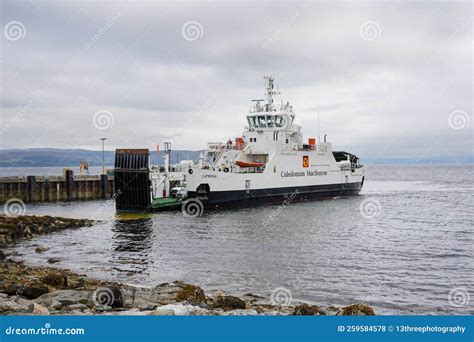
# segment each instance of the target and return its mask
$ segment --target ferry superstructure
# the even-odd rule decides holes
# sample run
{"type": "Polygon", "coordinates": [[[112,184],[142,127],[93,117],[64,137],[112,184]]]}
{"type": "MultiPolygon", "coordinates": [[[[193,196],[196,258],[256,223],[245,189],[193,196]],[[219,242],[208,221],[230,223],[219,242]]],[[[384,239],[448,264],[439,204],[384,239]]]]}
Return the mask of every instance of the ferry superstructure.
{"type": "Polygon", "coordinates": [[[241,137],[225,142],[216,142],[208,143],[206,151],[201,154],[197,162],[181,162],[174,172],[170,172],[169,153],[165,155],[165,167],[151,172],[151,203],[157,203],[156,208],[167,207],[167,205],[160,206],[159,203],[172,203],[171,197],[178,197],[179,201],[198,201],[206,206],[237,205],[262,201],[269,202],[278,202],[291,197],[292,201],[334,197],[359,194],[364,182],[364,168],[355,155],[342,151],[332,151],[332,143],[324,141],[316,141],[315,137],[304,141],[300,126],[295,124],[295,112],[289,102],[276,104],[273,97],[280,94],[275,86],[273,76],[265,77],[265,99],[253,100],[252,105],[246,117],[247,123],[241,137]]]}

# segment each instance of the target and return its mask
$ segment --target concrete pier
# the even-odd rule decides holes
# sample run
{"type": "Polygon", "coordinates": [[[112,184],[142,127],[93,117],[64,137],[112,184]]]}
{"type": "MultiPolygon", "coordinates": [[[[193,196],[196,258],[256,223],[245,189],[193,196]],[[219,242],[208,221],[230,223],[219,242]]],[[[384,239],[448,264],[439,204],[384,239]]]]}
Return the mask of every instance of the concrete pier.
{"type": "Polygon", "coordinates": [[[18,198],[26,202],[61,201],[91,199],[103,199],[112,197],[115,192],[114,176],[100,175],[92,175],[80,176],[74,175],[72,170],[66,170],[63,176],[37,176],[15,177],[0,177],[0,202],[5,202],[9,199],[14,198],[18,198]]]}

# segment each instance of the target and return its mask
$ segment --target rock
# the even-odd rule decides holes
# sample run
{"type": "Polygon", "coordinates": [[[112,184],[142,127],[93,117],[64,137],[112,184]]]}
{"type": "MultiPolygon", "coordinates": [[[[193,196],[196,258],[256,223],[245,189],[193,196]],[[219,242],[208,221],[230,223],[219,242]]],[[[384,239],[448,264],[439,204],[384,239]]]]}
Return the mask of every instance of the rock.
{"type": "Polygon", "coordinates": [[[45,304],[47,307],[47,300],[56,301],[60,302],[63,305],[80,304],[84,304],[89,306],[93,306],[94,304],[92,300],[92,291],[87,291],[65,290],[59,290],[44,294],[34,301],[41,304],[46,300],[45,304]]]}
{"type": "Polygon", "coordinates": [[[138,305],[138,307],[139,311],[151,311],[156,309],[157,307],[157,305],[153,304],[142,304],[138,305]]]}
{"type": "Polygon", "coordinates": [[[149,315],[175,315],[179,316],[192,315],[209,315],[210,313],[208,310],[200,307],[191,305],[175,304],[168,304],[158,308],[149,315]]]}
{"type": "Polygon", "coordinates": [[[35,252],[37,253],[41,253],[49,250],[49,247],[45,246],[39,246],[35,248],[35,252]]]}
{"type": "Polygon", "coordinates": [[[39,297],[49,292],[49,290],[47,287],[41,286],[27,286],[29,287],[25,287],[24,291],[20,294],[23,296],[29,299],[34,299],[39,297]]]}
{"type": "Polygon", "coordinates": [[[5,301],[0,303],[0,312],[3,313],[14,312],[12,313],[23,312],[27,312],[28,310],[28,306],[23,305],[16,303],[12,301],[5,301]]]}
{"type": "Polygon", "coordinates": [[[179,281],[174,282],[161,284],[153,288],[133,287],[129,287],[123,290],[126,302],[130,305],[135,306],[141,304],[154,303],[162,305],[173,304],[180,302],[186,302],[195,305],[206,305],[206,298],[203,290],[197,286],[183,283],[179,281]]]}
{"type": "Polygon", "coordinates": [[[301,304],[296,306],[294,310],[293,315],[302,315],[306,316],[319,315],[325,315],[325,312],[319,307],[315,305],[301,304]]]}
{"type": "Polygon", "coordinates": [[[68,285],[67,279],[66,275],[58,271],[49,271],[42,279],[43,283],[55,287],[67,287],[68,285]]]}
{"type": "Polygon", "coordinates": [[[29,312],[36,315],[48,315],[50,314],[47,308],[37,303],[31,303],[28,307],[28,312],[29,312]]]}
{"type": "Polygon", "coordinates": [[[6,256],[3,251],[0,250],[0,260],[4,260],[6,257],[6,256]]]}
{"type": "Polygon", "coordinates": [[[47,261],[48,264],[52,264],[60,262],[61,260],[57,258],[49,258],[47,261]]]}
{"type": "Polygon", "coordinates": [[[21,297],[17,297],[15,300],[15,302],[21,305],[28,306],[32,304],[32,301],[21,297]]]}
{"type": "Polygon", "coordinates": [[[0,244],[4,244],[14,242],[21,239],[29,239],[35,236],[49,233],[69,228],[76,228],[84,226],[90,226],[95,222],[91,220],[78,219],[58,218],[47,216],[35,216],[23,215],[16,217],[9,217],[5,215],[0,215],[0,244]]]}
{"type": "Polygon", "coordinates": [[[87,306],[83,304],[71,304],[73,305],[69,305],[68,308],[72,310],[85,310],[89,309],[88,306],[87,306]]]}
{"type": "Polygon", "coordinates": [[[156,310],[149,313],[148,315],[153,316],[172,316],[174,315],[174,311],[170,309],[166,309],[158,308],[156,310]]]}
{"type": "Polygon", "coordinates": [[[258,312],[256,310],[252,309],[236,309],[238,310],[227,311],[221,314],[224,316],[249,316],[249,315],[253,316],[258,315],[258,312]]]}
{"type": "Polygon", "coordinates": [[[213,303],[213,307],[216,308],[221,308],[225,310],[226,311],[240,309],[246,309],[246,302],[243,300],[237,297],[232,296],[223,294],[218,294],[214,296],[213,303]]]}
{"type": "Polygon", "coordinates": [[[370,307],[366,305],[362,304],[354,304],[342,308],[335,314],[337,315],[350,316],[365,316],[363,315],[371,316],[375,315],[375,314],[374,310],[370,307]]]}
{"type": "Polygon", "coordinates": [[[266,298],[261,296],[255,295],[251,293],[247,293],[242,296],[242,299],[250,303],[255,303],[259,302],[263,303],[267,303],[268,301],[266,298]]]}
{"type": "Polygon", "coordinates": [[[96,306],[93,308],[97,311],[102,312],[111,311],[113,308],[111,306],[105,305],[98,305],[100,306],[96,306]]]}
{"type": "Polygon", "coordinates": [[[63,305],[62,303],[56,300],[52,300],[49,306],[51,308],[55,310],[57,310],[64,306],[63,305]]]}
{"type": "Polygon", "coordinates": [[[8,296],[8,294],[4,293],[0,293],[0,298],[7,298],[8,296]]]}

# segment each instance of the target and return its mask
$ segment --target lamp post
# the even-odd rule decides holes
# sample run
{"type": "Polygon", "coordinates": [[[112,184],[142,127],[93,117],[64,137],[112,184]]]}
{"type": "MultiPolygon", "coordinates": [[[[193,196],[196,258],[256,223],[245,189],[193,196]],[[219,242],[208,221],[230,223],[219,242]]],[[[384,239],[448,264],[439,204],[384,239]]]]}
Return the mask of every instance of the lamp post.
{"type": "Polygon", "coordinates": [[[102,174],[105,174],[105,156],[104,143],[107,138],[104,137],[99,139],[102,141],[102,174]]]}

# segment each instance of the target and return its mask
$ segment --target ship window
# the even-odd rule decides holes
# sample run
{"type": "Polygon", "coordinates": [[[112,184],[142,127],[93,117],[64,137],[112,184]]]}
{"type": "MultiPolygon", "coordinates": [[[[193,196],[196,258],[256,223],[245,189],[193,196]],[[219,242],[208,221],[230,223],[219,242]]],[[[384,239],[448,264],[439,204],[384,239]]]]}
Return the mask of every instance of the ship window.
{"type": "Polygon", "coordinates": [[[283,117],[279,115],[277,116],[275,116],[275,123],[276,127],[282,127],[283,125],[283,117]]]}
{"type": "Polygon", "coordinates": [[[274,117],[272,116],[268,116],[266,117],[267,119],[267,127],[274,127],[274,117]]]}
{"type": "Polygon", "coordinates": [[[286,139],[286,144],[290,143],[289,142],[289,139],[287,137],[286,139]]]}
{"type": "Polygon", "coordinates": [[[258,126],[261,127],[266,127],[266,121],[265,116],[258,116],[258,126]]]}
{"type": "Polygon", "coordinates": [[[250,116],[248,117],[247,118],[248,122],[250,126],[251,127],[255,127],[256,125],[256,120],[255,116],[250,116]]]}

